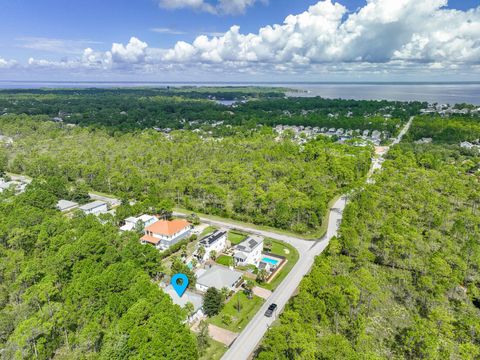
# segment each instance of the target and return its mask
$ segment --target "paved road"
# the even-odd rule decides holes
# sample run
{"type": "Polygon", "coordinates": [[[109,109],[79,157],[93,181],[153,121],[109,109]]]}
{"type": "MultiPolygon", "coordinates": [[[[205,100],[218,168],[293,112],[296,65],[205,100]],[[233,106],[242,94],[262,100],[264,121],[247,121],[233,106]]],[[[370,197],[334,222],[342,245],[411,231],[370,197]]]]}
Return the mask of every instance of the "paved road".
{"type": "Polygon", "coordinates": [[[346,198],[342,196],[334,205],[331,210],[327,232],[325,236],[319,241],[310,241],[289,237],[286,240],[277,234],[272,233],[267,236],[288,242],[297,248],[300,256],[298,261],[284,280],[276,289],[235,341],[230,348],[225,354],[222,359],[227,360],[237,360],[248,359],[259,343],[268,329],[277,318],[289,300],[294,294],[303,277],[308,273],[313,265],[315,256],[319,255],[327,246],[331,238],[337,233],[342,216],[346,203],[346,198]],[[272,303],[276,303],[278,307],[275,314],[270,318],[265,317],[264,314],[268,307],[272,303]]]}
{"type": "Polygon", "coordinates": [[[398,144],[409,130],[413,121],[414,117],[412,116],[396,138],[394,140],[390,146],[380,147],[376,147],[375,152],[375,156],[372,160],[372,164],[369,172],[367,176],[367,183],[374,183],[373,175],[377,171],[381,171],[386,154],[390,151],[391,146],[398,144]]]}
{"type": "MultiPolygon", "coordinates": [[[[247,359],[259,343],[270,325],[274,322],[285,306],[288,301],[294,294],[303,277],[309,272],[313,264],[315,256],[319,255],[327,246],[331,238],[336,235],[341,222],[342,216],[346,203],[346,197],[341,197],[333,206],[330,211],[329,221],[326,233],[323,238],[318,241],[311,241],[298,238],[269,231],[253,229],[243,225],[232,224],[227,221],[214,220],[200,217],[201,221],[215,226],[230,229],[236,229],[255,234],[280,240],[290,244],[298,250],[299,254],[299,259],[285,279],[276,289],[265,303],[238,337],[224,356],[223,359],[232,359],[236,360],[247,359]],[[265,311],[271,303],[275,303],[279,306],[274,316],[270,318],[264,316],[265,311]]],[[[174,213],[174,215],[180,216],[185,214],[179,213],[174,213]]]]}
{"type": "Polygon", "coordinates": [[[89,193],[90,198],[93,200],[97,200],[102,201],[108,203],[111,208],[116,207],[120,205],[121,205],[121,201],[118,199],[108,196],[99,195],[94,193],[89,193]]]}
{"type": "MultiPolygon", "coordinates": [[[[314,262],[315,257],[321,254],[329,244],[329,242],[337,233],[341,223],[343,214],[347,201],[346,195],[338,199],[330,210],[327,231],[325,235],[318,241],[310,241],[269,231],[250,228],[245,225],[232,224],[227,221],[213,220],[200,217],[201,221],[213,225],[229,229],[236,229],[255,234],[280,240],[290,244],[298,250],[299,254],[299,260],[284,280],[271,295],[247,326],[240,334],[222,358],[224,360],[244,360],[248,359],[260,342],[268,329],[277,318],[284,308],[289,299],[295,294],[298,286],[305,275],[308,274],[314,262]],[[278,305],[275,315],[270,318],[265,317],[264,314],[268,307],[272,302],[278,305]]],[[[384,157],[388,152],[391,147],[385,147],[372,164],[372,170],[368,175],[368,181],[373,174],[373,170],[380,170],[383,164],[384,157]]],[[[392,145],[398,144],[409,129],[413,120],[413,116],[405,126],[394,141],[392,145]]],[[[181,213],[174,213],[174,215],[185,215],[181,213]]]]}

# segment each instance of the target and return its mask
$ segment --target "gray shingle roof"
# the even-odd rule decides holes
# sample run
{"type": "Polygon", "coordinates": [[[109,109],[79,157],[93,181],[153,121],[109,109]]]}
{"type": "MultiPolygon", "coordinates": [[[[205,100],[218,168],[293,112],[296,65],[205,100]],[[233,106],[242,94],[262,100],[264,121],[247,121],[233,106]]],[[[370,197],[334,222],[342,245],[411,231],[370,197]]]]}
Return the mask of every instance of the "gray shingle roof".
{"type": "Polygon", "coordinates": [[[95,201],[84,205],[80,207],[81,210],[88,211],[104,205],[106,205],[106,203],[102,201],[95,201]]]}
{"type": "Polygon", "coordinates": [[[76,207],[79,205],[78,203],[66,200],[59,200],[56,206],[60,211],[63,211],[72,208],[76,207]]]}
{"type": "Polygon", "coordinates": [[[197,284],[210,288],[210,287],[214,287],[220,290],[225,287],[230,287],[237,281],[242,278],[242,273],[240,272],[219,266],[214,265],[201,274],[197,279],[197,284]]]}
{"type": "Polygon", "coordinates": [[[188,290],[184,293],[182,297],[179,297],[175,290],[173,288],[171,284],[163,290],[172,298],[174,304],[181,306],[183,309],[188,302],[192,303],[194,307],[194,311],[198,311],[197,310],[203,307],[203,297],[200,295],[192,292],[188,290]]]}

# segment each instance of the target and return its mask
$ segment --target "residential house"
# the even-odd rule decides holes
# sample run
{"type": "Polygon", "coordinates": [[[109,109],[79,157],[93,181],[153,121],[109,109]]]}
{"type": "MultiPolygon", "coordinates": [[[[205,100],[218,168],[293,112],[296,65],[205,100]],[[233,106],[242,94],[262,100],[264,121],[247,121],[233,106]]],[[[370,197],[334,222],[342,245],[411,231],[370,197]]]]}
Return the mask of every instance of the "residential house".
{"type": "Polygon", "coordinates": [[[196,285],[196,289],[202,292],[206,292],[209,288],[213,287],[219,290],[226,288],[231,291],[235,291],[237,287],[241,284],[242,280],[242,273],[222,266],[217,265],[213,265],[207,269],[201,269],[197,270],[196,274],[197,278],[196,285]]]}
{"type": "Polygon", "coordinates": [[[235,251],[233,257],[236,266],[240,266],[251,265],[258,266],[261,258],[263,247],[263,238],[257,238],[249,237],[241,243],[235,246],[234,249],[235,251]]]}
{"type": "Polygon", "coordinates": [[[188,321],[191,323],[203,317],[203,297],[199,294],[193,292],[187,289],[181,298],[170,284],[163,291],[170,296],[174,304],[175,304],[183,308],[190,302],[193,306],[193,313],[189,314],[188,321]]]}
{"type": "Polygon", "coordinates": [[[380,131],[376,130],[372,131],[371,135],[372,139],[380,140],[381,139],[381,135],[382,135],[380,131]]]}
{"type": "Polygon", "coordinates": [[[138,223],[140,223],[142,227],[142,230],[158,221],[158,220],[159,219],[154,216],[150,215],[145,215],[145,214],[138,217],[130,217],[125,219],[124,222],[125,224],[121,227],[120,228],[121,231],[133,231],[135,230],[138,223]]]}
{"type": "Polygon", "coordinates": [[[92,214],[97,216],[98,215],[103,214],[108,212],[108,206],[105,202],[97,200],[87,204],[80,206],[79,209],[85,213],[87,215],[92,214]]]}
{"type": "Polygon", "coordinates": [[[227,232],[225,231],[216,230],[216,231],[200,240],[196,251],[197,255],[196,256],[199,260],[204,261],[208,260],[212,251],[215,251],[216,254],[219,254],[226,248],[227,232]],[[201,246],[205,249],[205,253],[202,257],[198,256],[198,250],[201,246]]]}
{"type": "Polygon", "coordinates": [[[79,204],[75,202],[66,200],[59,200],[56,206],[56,208],[62,212],[68,212],[78,208],[79,206],[79,204]]]}
{"type": "Polygon", "coordinates": [[[156,246],[157,249],[164,250],[177,243],[191,234],[192,225],[184,219],[177,219],[170,221],[164,220],[156,222],[145,228],[145,235],[140,239],[143,245],[149,243],[156,246]]]}

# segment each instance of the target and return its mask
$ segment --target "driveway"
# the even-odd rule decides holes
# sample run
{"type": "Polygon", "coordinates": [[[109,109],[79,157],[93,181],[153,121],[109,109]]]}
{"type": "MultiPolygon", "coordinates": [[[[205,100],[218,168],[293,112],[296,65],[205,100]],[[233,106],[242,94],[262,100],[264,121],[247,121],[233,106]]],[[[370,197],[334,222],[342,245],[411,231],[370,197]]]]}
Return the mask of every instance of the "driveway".
{"type": "MultiPolygon", "coordinates": [[[[227,229],[235,229],[283,241],[295,247],[299,253],[299,259],[288,275],[271,295],[236,339],[221,359],[226,360],[247,360],[261,341],[266,332],[283,310],[287,302],[295,293],[303,277],[309,273],[315,258],[323,252],[332,238],[336,236],[342,221],[343,213],[347,203],[347,196],[342,196],[335,203],[329,211],[328,224],[326,234],[317,241],[310,241],[270,231],[254,229],[242,224],[233,224],[226,220],[214,220],[200,217],[201,221],[216,226],[223,227],[227,229]],[[263,315],[271,303],[277,304],[277,309],[272,317],[268,318],[263,315]]],[[[412,116],[392,144],[398,144],[409,129],[413,120],[412,116]]],[[[372,163],[372,168],[381,169],[383,161],[372,163]]],[[[369,171],[368,180],[373,175],[373,171],[369,171]]],[[[386,147],[383,156],[387,153],[390,147],[386,147]]],[[[186,216],[181,213],[173,213],[179,216],[186,216]]]]}
{"type": "Polygon", "coordinates": [[[217,341],[226,345],[226,346],[230,346],[238,336],[238,333],[232,332],[228,330],[219,327],[211,324],[209,324],[209,333],[210,337],[216,341],[217,341]]]}
{"type": "Polygon", "coordinates": [[[272,291],[256,286],[252,289],[253,294],[257,296],[266,300],[272,295],[272,291]]]}

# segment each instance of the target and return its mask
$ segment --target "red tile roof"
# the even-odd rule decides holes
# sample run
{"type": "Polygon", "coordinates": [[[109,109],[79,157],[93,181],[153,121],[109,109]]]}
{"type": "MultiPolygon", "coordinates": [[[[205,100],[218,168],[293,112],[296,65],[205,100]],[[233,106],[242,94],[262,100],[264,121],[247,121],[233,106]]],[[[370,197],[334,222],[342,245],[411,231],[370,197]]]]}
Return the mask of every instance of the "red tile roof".
{"type": "Polygon", "coordinates": [[[154,245],[157,245],[161,240],[152,236],[146,235],[145,235],[139,240],[147,242],[154,245]]]}
{"type": "Polygon", "coordinates": [[[149,226],[145,229],[146,231],[161,235],[171,236],[190,226],[191,224],[185,220],[181,219],[169,221],[164,220],[159,221],[149,226]]]}

